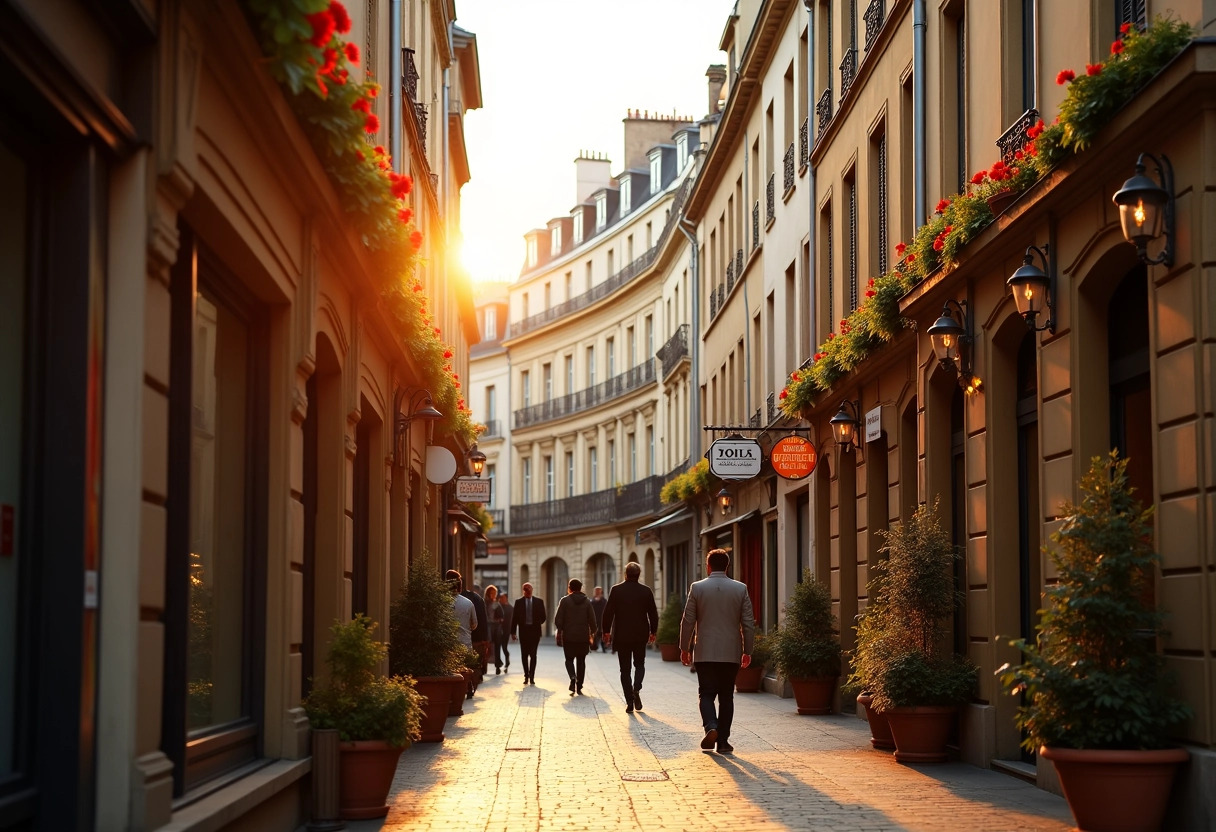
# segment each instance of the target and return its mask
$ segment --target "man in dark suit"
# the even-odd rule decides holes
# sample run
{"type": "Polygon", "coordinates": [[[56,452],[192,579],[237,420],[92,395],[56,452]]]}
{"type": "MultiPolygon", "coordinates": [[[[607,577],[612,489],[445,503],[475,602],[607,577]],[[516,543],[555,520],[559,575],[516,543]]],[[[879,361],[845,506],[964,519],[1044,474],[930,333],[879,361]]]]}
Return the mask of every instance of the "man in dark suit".
{"type": "Polygon", "coordinates": [[[652,590],[639,582],[642,567],[634,561],[625,566],[625,580],[611,588],[602,619],[603,638],[617,653],[623,694],[627,705],[626,712],[631,713],[642,708],[640,693],[645,672],[645,653],[647,644],[654,642],[658,624],[658,614],[652,590]],[[631,659],[633,668],[632,679],[630,664],[631,659]]]}
{"type": "Polygon", "coordinates": [[[533,596],[533,586],[529,583],[524,583],[522,587],[523,596],[515,602],[512,624],[511,638],[520,642],[525,677],[524,684],[535,684],[534,675],[542,624],[546,621],[546,611],[543,599],[533,596]]]}
{"type": "Polygon", "coordinates": [[[681,624],[680,635],[681,660],[686,666],[694,661],[693,642],[695,637],[695,666],[699,683],[699,706],[705,732],[700,748],[726,754],[734,752],[729,740],[733,719],[733,695],[737,669],[749,666],[754,637],[753,611],[746,585],[728,577],[729,555],[725,549],[713,549],[707,555],[708,577],[691,585],[681,624]],[[715,698],[718,706],[715,715],[715,698]]]}

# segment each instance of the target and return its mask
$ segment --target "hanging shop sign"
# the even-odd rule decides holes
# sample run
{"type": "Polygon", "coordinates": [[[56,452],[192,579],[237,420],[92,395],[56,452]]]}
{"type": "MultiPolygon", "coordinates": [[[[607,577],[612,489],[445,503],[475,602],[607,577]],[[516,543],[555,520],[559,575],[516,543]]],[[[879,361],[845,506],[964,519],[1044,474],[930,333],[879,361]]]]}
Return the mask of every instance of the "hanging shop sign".
{"type": "Polygon", "coordinates": [[[456,477],[456,490],[455,497],[459,502],[489,503],[492,495],[492,478],[483,479],[471,476],[456,477]]]}
{"type": "Polygon", "coordinates": [[[882,407],[878,406],[867,412],[865,416],[865,439],[866,443],[878,440],[882,435],[882,428],[881,417],[882,407]]]}
{"type": "Polygon", "coordinates": [[[723,480],[741,480],[753,478],[760,473],[764,456],[759,441],[738,437],[718,439],[712,443],[707,454],[711,473],[723,480]]]}
{"type": "Polygon", "coordinates": [[[810,475],[815,469],[817,458],[815,446],[808,438],[792,435],[784,437],[775,443],[770,454],[770,461],[775,473],[788,480],[798,480],[810,475]]]}

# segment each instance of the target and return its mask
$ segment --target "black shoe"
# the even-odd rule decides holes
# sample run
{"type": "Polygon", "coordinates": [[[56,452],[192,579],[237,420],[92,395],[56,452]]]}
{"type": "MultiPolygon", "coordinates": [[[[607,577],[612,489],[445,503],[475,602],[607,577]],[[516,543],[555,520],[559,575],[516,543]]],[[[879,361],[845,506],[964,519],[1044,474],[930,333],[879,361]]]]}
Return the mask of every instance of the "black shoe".
{"type": "Polygon", "coordinates": [[[734,749],[735,748],[728,743],[723,741],[717,743],[716,751],[720,754],[733,754],[734,749]]]}
{"type": "Polygon", "coordinates": [[[717,742],[718,732],[716,728],[709,728],[706,732],[700,744],[700,748],[707,750],[713,750],[717,742]]]}
{"type": "Polygon", "coordinates": [[[576,692],[579,696],[583,695],[583,689],[580,685],[576,690],[576,692]]]}
{"type": "Polygon", "coordinates": [[[571,694],[575,693],[577,685],[575,679],[571,678],[569,685],[569,690],[571,694]]]}
{"type": "Polygon", "coordinates": [[[498,675],[502,672],[500,667],[496,666],[496,675],[498,675]]]}
{"type": "Polygon", "coordinates": [[[632,703],[628,704],[625,710],[627,714],[631,714],[634,713],[634,707],[632,703]]]}
{"type": "Polygon", "coordinates": [[[640,697],[639,690],[635,689],[633,692],[633,705],[635,709],[639,711],[643,710],[643,706],[640,697]]]}

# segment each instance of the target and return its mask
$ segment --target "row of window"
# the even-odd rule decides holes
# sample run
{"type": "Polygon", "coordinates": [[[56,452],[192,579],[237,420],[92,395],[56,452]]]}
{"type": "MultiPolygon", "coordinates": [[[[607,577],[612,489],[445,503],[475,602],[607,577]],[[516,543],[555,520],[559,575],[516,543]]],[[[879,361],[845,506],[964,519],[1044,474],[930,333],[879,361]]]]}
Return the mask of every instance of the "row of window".
{"type": "MultiPolygon", "coordinates": [[[[543,500],[549,502],[559,499],[554,459],[553,455],[542,455],[541,460],[543,483],[543,500]]],[[[587,447],[585,494],[600,490],[597,446],[587,447]]],[[[525,455],[521,460],[521,504],[531,504],[533,493],[533,458],[525,455]]],[[[575,457],[574,451],[564,451],[565,490],[561,496],[566,498],[578,496],[575,457]]],[[[628,469],[626,473],[629,482],[639,481],[637,436],[631,432],[627,437],[628,452],[627,459],[628,469]]],[[[656,474],[656,453],[654,428],[648,425],[645,429],[646,469],[642,476],[652,476],[656,474]]],[[[606,443],[610,476],[615,477],[617,472],[616,443],[614,439],[608,439],[606,443]]],[[[620,486],[621,482],[614,480],[608,487],[620,486]]]]}
{"type": "MultiPolygon", "coordinates": [[[[597,384],[597,357],[595,344],[585,347],[584,381],[583,389],[593,387],[597,384]]],[[[545,361],[541,366],[541,401],[551,401],[554,396],[553,364],[545,361]]],[[[616,337],[607,337],[604,342],[606,378],[610,379],[617,375],[616,337]]],[[[532,405],[532,377],[530,369],[521,369],[520,374],[520,396],[521,408],[532,405]]],[[[653,357],[655,351],[653,315],[646,315],[644,321],[644,361],[653,357]]],[[[638,347],[635,328],[630,326],[626,328],[627,368],[639,366],[637,351],[638,347]]],[[[575,356],[567,353],[564,357],[565,377],[565,389],[567,394],[576,392],[575,356]]],[[[494,398],[491,387],[487,389],[486,418],[496,419],[496,410],[493,405],[494,398]]]]}

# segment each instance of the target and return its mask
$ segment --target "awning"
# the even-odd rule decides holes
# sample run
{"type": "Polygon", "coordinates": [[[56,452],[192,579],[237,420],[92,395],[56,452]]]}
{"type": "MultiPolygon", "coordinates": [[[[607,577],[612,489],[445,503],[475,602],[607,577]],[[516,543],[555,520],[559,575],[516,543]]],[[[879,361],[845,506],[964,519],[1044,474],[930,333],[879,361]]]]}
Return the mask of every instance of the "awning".
{"type": "Polygon", "coordinates": [[[454,521],[468,533],[480,535],[482,532],[480,522],[474,517],[460,508],[448,508],[447,513],[449,520],[454,521]]]}
{"type": "Polygon", "coordinates": [[[692,513],[688,508],[684,508],[642,526],[637,529],[639,533],[682,521],[692,517],[692,513]]]}
{"type": "Polygon", "coordinates": [[[760,515],[759,509],[754,509],[740,516],[715,525],[707,527],[701,530],[701,535],[711,534],[728,529],[731,526],[738,523],[760,515]]]}

